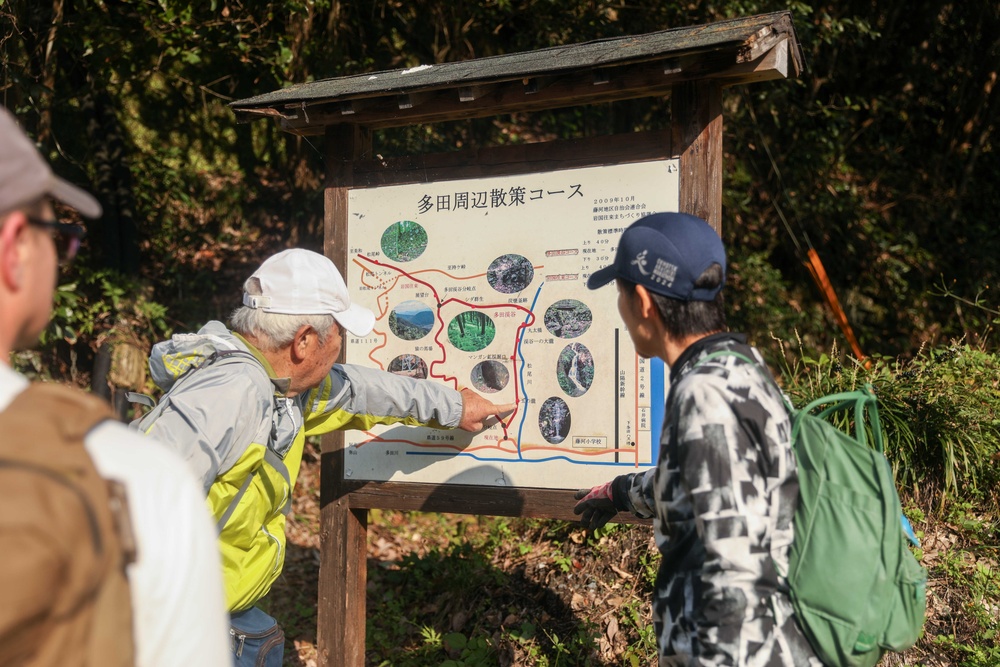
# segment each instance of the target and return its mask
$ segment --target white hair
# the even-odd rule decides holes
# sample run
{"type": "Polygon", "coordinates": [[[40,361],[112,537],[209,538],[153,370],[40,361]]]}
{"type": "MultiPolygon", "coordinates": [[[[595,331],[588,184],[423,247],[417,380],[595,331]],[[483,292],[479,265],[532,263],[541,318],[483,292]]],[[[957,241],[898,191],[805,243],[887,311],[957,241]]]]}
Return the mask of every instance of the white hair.
{"type": "MultiPolygon", "coordinates": [[[[302,326],[309,326],[316,332],[321,344],[325,343],[336,321],[332,315],[292,315],[266,312],[260,309],[241,306],[233,311],[230,317],[230,328],[241,335],[253,337],[260,348],[269,351],[279,350],[291,344],[296,334],[302,326]]],[[[259,280],[251,277],[244,286],[245,291],[253,296],[262,294],[259,280]]]]}

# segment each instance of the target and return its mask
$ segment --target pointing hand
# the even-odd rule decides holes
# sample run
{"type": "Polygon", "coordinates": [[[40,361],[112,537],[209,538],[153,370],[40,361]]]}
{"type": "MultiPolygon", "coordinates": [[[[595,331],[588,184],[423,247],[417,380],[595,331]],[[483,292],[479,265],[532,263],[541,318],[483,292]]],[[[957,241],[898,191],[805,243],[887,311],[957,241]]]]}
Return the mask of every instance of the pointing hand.
{"type": "Polygon", "coordinates": [[[482,397],[474,391],[465,387],[461,392],[463,400],[463,414],[458,428],[471,432],[477,432],[484,429],[484,420],[491,416],[495,416],[499,419],[512,413],[516,407],[516,403],[498,405],[482,397]]]}

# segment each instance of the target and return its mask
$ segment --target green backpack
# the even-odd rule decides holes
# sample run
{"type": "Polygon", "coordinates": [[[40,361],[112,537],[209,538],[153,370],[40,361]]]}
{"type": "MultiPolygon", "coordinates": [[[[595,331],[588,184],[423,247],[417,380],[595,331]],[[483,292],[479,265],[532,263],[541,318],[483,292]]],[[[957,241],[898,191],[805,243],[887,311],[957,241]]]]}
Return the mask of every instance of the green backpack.
{"type": "MultiPolygon", "coordinates": [[[[908,548],[907,541],[918,542],[902,510],[890,465],[885,457],[876,397],[868,384],[863,389],[821,397],[797,411],[789,407],[792,424],[791,444],[797,463],[800,492],[794,518],[795,532],[789,555],[788,583],[798,622],[821,660],[831,667],[872,667],[886,650],[900,651],[912,646],[921,635],[926,605],[925,592],[927,573],[908,548]],[[837,412],[854,409],[855,437],[851,437],[825,419],[837,412]],[[873,447],[869,447],[865,426],[866,414],[871,423],[873,447]],[[811,414],[819,406],[827,406],[817,414],[811,414]]],[[[706,356],[736,356],[760,369],[754,361],[739,353],[726,351],[706,356]]]]}
{"type": "Polygon", "coordinates": [[[902,651],[918,640],[924,622],[927,573],[907,547],[907,536],[916,544],[916,539],[902,511],[890,465],[885,457],[875,395],[868,384],[863,389],[819,398],[792,415],[792,444],[798,467],[800,498],[795,515],[795,535],[790,551],[788,580],[798,620],[820,658],[828,665],[867,667],[875,665],[886,650],[902,651]],[[853,408],[856,434],[853,438],[824,419],[831,414],[853,408]],[[866,413],[871,422],[873,447],[868,447],[864,421],[866,413]],[[816,416],[811,410],[827,404],[816,416]]]}

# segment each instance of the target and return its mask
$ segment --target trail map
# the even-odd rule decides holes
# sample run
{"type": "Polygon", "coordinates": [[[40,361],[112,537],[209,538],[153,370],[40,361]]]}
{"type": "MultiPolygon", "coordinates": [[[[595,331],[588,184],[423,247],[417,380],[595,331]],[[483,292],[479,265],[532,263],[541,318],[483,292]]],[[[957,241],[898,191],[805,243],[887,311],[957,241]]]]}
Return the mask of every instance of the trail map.
{"type": "Polygon", "coordinates": [[[351,479],[575,489],[603,482],[620,473],[645,469],[655,463],[664,397],[663,364],[638,358],[617,311],[617,292],[613,284],[592,292],[584,286],[589,274],[612,262],[621,231],[647,213],[678,210],[677,160],[351,190],[349,201],[347,281],[354,301],[374,311],[378,321],[368,337],[347,336],[347,362],[368,365],[425,381],[470,388],[497,403],[517,402],[517,409],[478,434],[401,426],[345,432],[345,475],[351,479]]]}

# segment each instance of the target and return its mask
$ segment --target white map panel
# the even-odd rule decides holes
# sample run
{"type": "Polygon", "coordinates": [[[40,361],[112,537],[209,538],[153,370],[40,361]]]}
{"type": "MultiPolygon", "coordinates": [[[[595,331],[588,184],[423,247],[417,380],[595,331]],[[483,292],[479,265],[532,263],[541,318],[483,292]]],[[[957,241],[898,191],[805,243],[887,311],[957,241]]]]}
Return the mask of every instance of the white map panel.
{"type": "Polygon", "coordinates": [[[621,231],[639,217],[653,212],[678,210],[677,160],[662,161],[354,190],[350,191],[347,281],[355,301],[373,310],[378,318],[372,335],[347,338],[347,361],[475,390],[497,403],[517,402],[517,410],[480,434],[398,426],[346,432],[346,476],[351,479],[575,489],[602,482],[624,472],[640,470],[654,464],[664,393],[662,365],[638,358],[618,314],[614,284],[592,292],[585,287],[586,277],[612,261],[621,231]]]}

